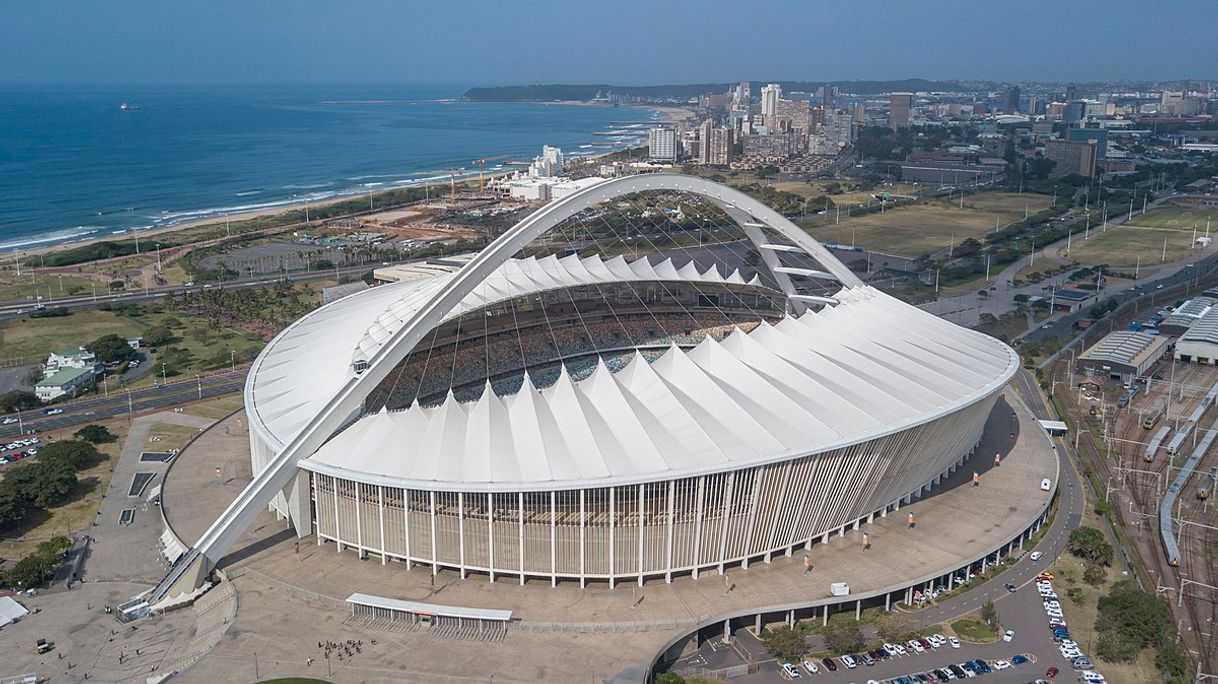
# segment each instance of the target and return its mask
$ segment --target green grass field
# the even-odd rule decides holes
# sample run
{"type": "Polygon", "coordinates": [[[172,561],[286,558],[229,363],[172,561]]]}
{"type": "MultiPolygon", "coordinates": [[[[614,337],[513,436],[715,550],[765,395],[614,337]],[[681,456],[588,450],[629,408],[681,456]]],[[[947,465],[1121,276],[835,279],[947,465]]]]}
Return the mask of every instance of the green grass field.
{"type": "Polygon", "coordinates": [[[1213,223],[1218,217],[1218,209],[1193,209],[1181,207],[1169,206],[1148,210],[1144,215],[1135,211],[1132,220],[1125,225],[1153,228],[1187,230],[1191,233],[1195,225],[1199,233],[1203,233],[1208,218],[1211,222],[1211,230],[1218,230],[1218,223],[1213,223]]]}
{"type": "MultiPolygon", "coordinates": [[[[104,335],[116,334],[125,338],[142,335],[145,330],[175,317],[180,324],[172,328],[179,339],[170,345],[187,350],[192,356],[192,367],[196,371],[227,366],[234,355],[238,363],[253,357],[265,344],[261,338],[245,330],[227,325],[213,326],[206,320],[172,312],[150,313],[135,317],[113,312],[88,309],[75,312],[65,317],[11,319],[0,324],[0,360],[20,359],[24,363],[43,361],[51,350],[79,347],[104,335]]],[[[151,383],[153,375],[159,380],[159,372],[143,379],[143,383],[151,383]]]]}
{"type": "Polygon", "coordinates": [[[958,243],[968,238],[982,235],[994,229],[996,219],[1001,226],[1023,218],[1025,203],[1032,214],[1048,206],[1052,199],[1037,195],[1003,193],[983,193],[973,196],[966,196],[963,210],[958,204],[940,201],[894,208],[884,212],[846,219],[832,224],[835,213],[831,212],[810,225],[808,232],[821,241],[856,245],[881,252],[913,257],[946,247],[954,241],[958,243]]]}
{"type": "Polygon", "coordinates": [[[8,320],[0,325],[0,355],[7,359],[24,356],[24,363],[43,361],[51,350],[78,347],[106,334],[115,334],[125,337],[140,335],[145,328],[142,323],[113,313],[89,309],[76,312],[68,316],[35,319],[26,317],[8,320]]]}
{"type": "Polygon", "coordinates": [[[92,294],[96,285],[99,293],[104,294],[106,290],[106,283],[75,276],[50,276],[43,274],[30,275],[24,271],[21,277],[17,277],[15,269],[7,269],[0,273],[0,300],[5,302],[36,301],[37,296],[42,296],[46,303],[53,304],[54,300],[63,297],[92,294]]]}
{"type": "MultiPolygon", "coordinates": [[[[1085,265],[1108,264],[1112,266],[1132,267],[1140,263],[1143,268],[1180,260],[1192,253],[1191,226],[1189,232],[1168,228],[1148,228],[1129,226],[1119,226],[1097,234],[1093,231],[1089,240],[1081,241],[1076,233],[1068,257],[1085,265]],[[1167,242],[1166,261],[1162,259],[1165,238],[1167,242]]],[[[1059,254],[1066,257],[1064,246],[1059,254]]]]}

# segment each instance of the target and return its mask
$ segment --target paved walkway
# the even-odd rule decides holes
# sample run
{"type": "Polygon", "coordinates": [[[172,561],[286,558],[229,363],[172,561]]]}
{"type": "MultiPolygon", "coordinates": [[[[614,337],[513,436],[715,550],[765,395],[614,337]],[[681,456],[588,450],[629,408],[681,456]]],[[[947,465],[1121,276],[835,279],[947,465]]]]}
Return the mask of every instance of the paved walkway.
{"type": "MultiPolygon", "coordinates": [[[[860,529],[813,548],[814,572],[803,575],[802,553],[727,571],[733,590],[725,594],[725,581],[717,574],[648,581],[643,588],[625,581],[612,590],[600,582],[581,589],[576,582],[563,582],[555,589],[545,580],[531,580],[521,587],[517,578],[504,576],[491,583],[486,575],[472,575],[463,581],[455,571],[443,571],[437,576],[433,595],[430,568],[417,565],[409,571],[398,561],[383,566],[377,556],[361,562],[354,552],[337,553],[334,544],[317,545],[312,537],[301,540],[299,554],[294,549],[295,538],[272,541],[287,525],[264,515],[261,534],[247,535],[246,542],[269,547],[229,566],[248,569],[302,591],[341,600],[354,591],[411,600],[512,610],[529,627],[562,629],[615,629],[618,622],[640,629],[690,625],[723,613],[830,597],[830,583],[849,580],[854,594],[881,590],[910,578],[936,574],[967,552],[989,550],[1016,536],[1043,506],[1050,493],[1039,490],[1041,478],[1056,478],[1056,463],[1047,439],[1020,405],[1024,425],[1017,426],[1009,404],[1003,401],[995,408],[977,458],[926,497],[898,513],[867,526],[873,548],[863,552],[860,529]],[[906,510],[919,516],[916,530],[905,530],[906,510]],[[971,487],[972,468],[981,471],[982,487],[971,487]],[[994,469],[993,453],[1004,453],[1003,467],[994,469]],[[973,524],[962,521],[959,511],[967,511],[973,524]],[[1021,432],[1021,438],[1012,444],[1011,432],[1021,432]]],[[[227,447],[236,439],[223,429],[214,429],[203,435],[175,466],[166,489],[167,511],[172,525],[182,527],[181,536],[194,539],[237,491],[240,477],[217,483],[213,472],[218,462],[229,471],[234,453],[227,447]]],[[[233,554],[242,555],[240,543],[233,554]]]]}

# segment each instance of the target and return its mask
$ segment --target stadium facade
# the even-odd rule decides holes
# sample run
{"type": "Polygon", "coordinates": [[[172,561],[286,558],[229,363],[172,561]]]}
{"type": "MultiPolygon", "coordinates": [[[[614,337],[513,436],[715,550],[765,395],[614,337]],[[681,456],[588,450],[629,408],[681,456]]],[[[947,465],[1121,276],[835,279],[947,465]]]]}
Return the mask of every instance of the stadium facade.
{"type": "Polygon", "coordinates": [[[331,303],[303,317],[273,340],[252,367],[245,391],[255,480],[175,568],[194,562],[208,568],[267,504],[290,519],[299,534],[376,560],[520,579],[631,581],[716,570],[790,553],[895,509],[961,465],[978,443],[998,395],[1019,366],[1015,352],[994,338],[952,324],[867,286],[808,235],[750,197],[703,179],[659,173],[607,181],[538,210],[457,271],[436,278],[379,286],[331,303]],[[688,192],[720,208],[742,228],[760,256],[755,269],[664,256],[522,256],[521,248],[582,211],[647,191],[688,192]],[[831,282],[831,288],[811,295],[802,281],[831,282]]]}

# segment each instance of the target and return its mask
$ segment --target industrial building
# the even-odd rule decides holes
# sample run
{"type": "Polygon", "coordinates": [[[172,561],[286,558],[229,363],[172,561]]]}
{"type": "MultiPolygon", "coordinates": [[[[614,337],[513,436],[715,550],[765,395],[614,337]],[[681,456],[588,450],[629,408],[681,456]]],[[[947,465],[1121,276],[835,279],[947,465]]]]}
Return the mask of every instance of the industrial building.
{"type": "Polygon", "coordinates": [[[890,510],[960,466],[976,446],[999,394],[1018,368],[1018,355],[1000,341],[919,310],[865,284],[809,235],[749,196],[693,175],[649,174],[604,181],[534,212],[454,273],[374,287],[309,313],[272,340],[252,366],[245,389],[254,480],[196,544],[178,557],[150,600],[159,599],[180,582],[197,583],[268,504],[289,520],[299,536],[374,560],[524,580],[620,582],[717,570],[791,553],[890,510]],[[526,248],[570,219],[595,214],[647,193],[681,194],[717,205],[745,230],[759,266],[700,263],[667,255],[539,254],[526,248]],[[820,295],[794,283],[819,283],[820,295]]]}
{"type": "Polygon", "coordinates": [[[1187,331],[1182,334],[1176,344],[1175,359],[1184,362],[1195,362],[1202,365],[1215,365],[1218,361],[1218,309],[1211,307],[1205,314],[1196,319],[1187,331]]]}
{"type": "Polygon", "coordinates": [[[1170,345],[1170,338],[1146,332],[1129,330],[1111,332],[1077,358],[1077,367],[1093,375],[1104,375],[1127,383],[1138,377],[1142,376],[1167,352],[1170,345]]]}

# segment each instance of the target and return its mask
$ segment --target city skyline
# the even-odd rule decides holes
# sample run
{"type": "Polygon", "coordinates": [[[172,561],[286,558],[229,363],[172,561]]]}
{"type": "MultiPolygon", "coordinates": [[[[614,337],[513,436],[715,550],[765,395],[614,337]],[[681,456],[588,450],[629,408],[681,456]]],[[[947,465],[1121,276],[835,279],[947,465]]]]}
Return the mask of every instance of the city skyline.
{"type": "Polygon", "coordinates": [[[532,3],[526,12],[517,6],[484,3],[456,8],[372,2],[356,12],[334,2],[315,2],[308,12],[285,13],[278,7],[221,2],[202,7],[166,8],[145,1],[118,6],[83,5],[66,14],[54,5],[11,7],[0,35],[0,60],[9,65],[7,83],[298,83],[498,85],[532,83],[615,83],[637,85],[753,80],[892,80],[908,78],[1020,81],[1176,80],[1214,78],[1215,51],[1205,29],[1218,19],[1215,6],[1158,6],[1149,17],[1144,7],[1127,2],[1060,5],[1043,2],[985,9],[957,2],[902,6],[873,3],[804,6],[769,1],[744,12],[733,6],[708,4],[673,3],[658,6],[629,2],[608,14],[586,3],[532,3]],[[744,49],[723,31],[731,15],[731,36],[764,38],[765,50],[744,49]],[[643,15],[648,25],[675,27],[663,35],[640,29],[643,15]],[[1130,38],[1141,46],[1136,60],[1127,59],[1130,38]]]}

